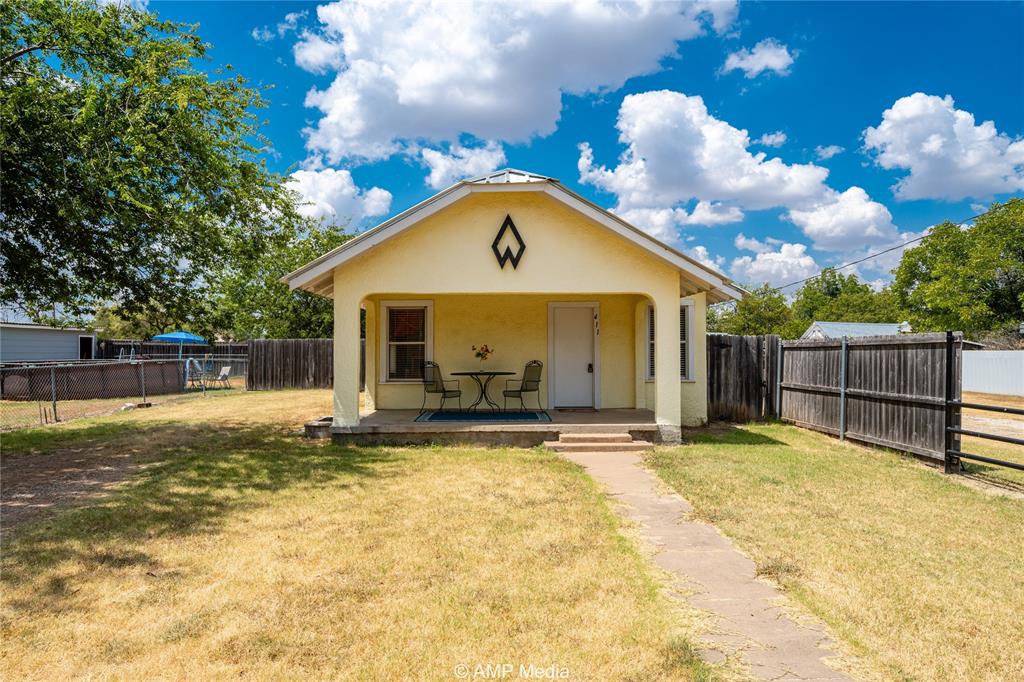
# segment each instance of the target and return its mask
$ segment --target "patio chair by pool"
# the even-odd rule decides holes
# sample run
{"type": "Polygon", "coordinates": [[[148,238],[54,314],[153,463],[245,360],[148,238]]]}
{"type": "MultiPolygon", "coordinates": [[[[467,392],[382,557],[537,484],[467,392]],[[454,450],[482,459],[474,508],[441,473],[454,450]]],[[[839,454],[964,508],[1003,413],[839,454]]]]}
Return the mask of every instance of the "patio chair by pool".
{"type": "Polygon", "coordinates": [[[422,383],[424,390],[423,402],[421,406],[420,415],[425,414],[428,395],[435,394],[440,397],[439,411],[443,411],[445,401],[449,399],[458,399],[461,412],[461,389],[457,388],[453,389],[446,385],[453,383],[458,384],[458,380],[443,380],[441,369],[437,363],[432,361],[425,361],[422,383]]]}
{"type": "Polygon", "coordinates": [[[231,366],[222,366],[217,377],[213,379],[213,383],[218,384],[225,388],[230,388],[230,382],[231,366]]]}
{"type": "Polygon", "coordinates": [[[538,360],[531,360],[525,364],[522,380],[511,379],[506,381],[506,387],[503,393],[505,408],[507,412],[509,398],[514,398],[519,400],[521,404],[521,412],[526,410],[524,398],[524,394],[535,393],[537,402],[537,410],[546,414],[541,402],[539,389],[543,366],[542,362],[538,360]],[[512,386],[518,384],[517,388],[512,386]]]}

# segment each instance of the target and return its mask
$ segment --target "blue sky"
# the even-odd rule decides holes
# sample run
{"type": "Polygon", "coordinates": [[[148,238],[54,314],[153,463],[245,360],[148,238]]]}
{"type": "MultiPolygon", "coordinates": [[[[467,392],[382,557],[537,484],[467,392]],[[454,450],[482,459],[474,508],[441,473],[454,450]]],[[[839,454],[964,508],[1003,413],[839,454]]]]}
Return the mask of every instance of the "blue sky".
{"type": "MultiPolygon", "coordinates": [[[[785,283],[920,235],[938,220],[968,218],[989,202],[1024,193],[1024,3],[718,3],[619,7],[517,4],[376,6],[359,3],[151,2],[147,7],[161,17],[195,24],[212,49],[207,69],[229,64],[256,84],[269,86],[266,134],[274,144],[267,162],[282,174],[293,174],[311,214],[349,220],[361,230],[413,205],[462,175],[508,165],[556,177],[572,189],[745,283],[785,283]]],[[[857,267],[866,280],[885,281],[897,253],[857,267]]]]}

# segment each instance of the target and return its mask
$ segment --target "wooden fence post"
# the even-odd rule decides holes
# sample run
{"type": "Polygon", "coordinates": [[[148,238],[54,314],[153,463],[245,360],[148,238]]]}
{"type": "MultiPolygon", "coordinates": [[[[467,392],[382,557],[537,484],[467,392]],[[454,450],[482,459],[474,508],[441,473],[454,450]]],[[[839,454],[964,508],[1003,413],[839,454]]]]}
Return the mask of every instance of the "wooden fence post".
{"type": "Polygon", "coordinates": [[[848,338],[844,335],[841,340],[840,355],[840,394],[839,417],[839,440],[845,440],[846,426],[846,403],[848,352],[848,338]]]}
{"type": "Polygon", "coordinates": [[[784,350],[783,342],[781,336],[777,339],[778,347],[778,356],[776,366],[776,395],[775,404],[776,418],[782,419],[782,382],[784,350]]]}
{"type": "Polygon", "coordinates": [[[955,427],[954,420],[954,410],[958,408],[950,403],[956,398],[954,394],[954,367],[955,355],[953,331],[946,331],[945,362],[945,374],[944,417],[943,421],[944,435],[944,471],[948,474],[959,473],[961,468],[960,458],[956,454],[954,446],[956,442],[951,428],[955,427]]]}

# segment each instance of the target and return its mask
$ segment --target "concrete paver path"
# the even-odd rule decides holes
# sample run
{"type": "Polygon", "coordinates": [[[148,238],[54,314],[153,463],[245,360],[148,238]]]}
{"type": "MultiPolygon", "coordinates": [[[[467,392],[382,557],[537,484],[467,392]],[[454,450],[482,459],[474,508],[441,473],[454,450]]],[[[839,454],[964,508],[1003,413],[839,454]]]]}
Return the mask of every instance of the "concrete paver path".
{"type": "Polygon", "coordinates": [[[781,607],[785,599],[774,586],[755,578],[755,565],[712,526],[689,518],[693,510],[690,504],[680,496],[659,491],[663,485],[655,475],[644,468],[638,454],[622,452],[574,452],[563,455],[582,466],[621,503],[619,513],[640,525],[640,534],[655,549],[654,560],[658,566],[680,578],[693,593],[687,600],[694,606],[715,615],[717,625],[704,637],[705,657],[711,660],[737,655],[756,679],[787,681],[806,680],[847,680],[851,679],[825,664],[822,659],[836,655],[827,648],[832,644],[822,625],[796,624],[781,607]]]}

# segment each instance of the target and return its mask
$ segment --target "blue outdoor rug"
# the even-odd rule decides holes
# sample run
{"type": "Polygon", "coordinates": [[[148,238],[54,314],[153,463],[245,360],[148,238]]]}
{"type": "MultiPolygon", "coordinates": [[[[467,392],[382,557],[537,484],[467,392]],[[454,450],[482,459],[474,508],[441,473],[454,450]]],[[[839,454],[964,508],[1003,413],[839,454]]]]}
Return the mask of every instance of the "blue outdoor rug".
{"type": "Polygon", "coordinates": [[[551,422],[551,417],[545,413],[533,411],[522,412],[460,411],[447,411],[443,412],[431,411],[420,416],[414,421],[421,422],[475,422],[508,423],[551,422]]]}

